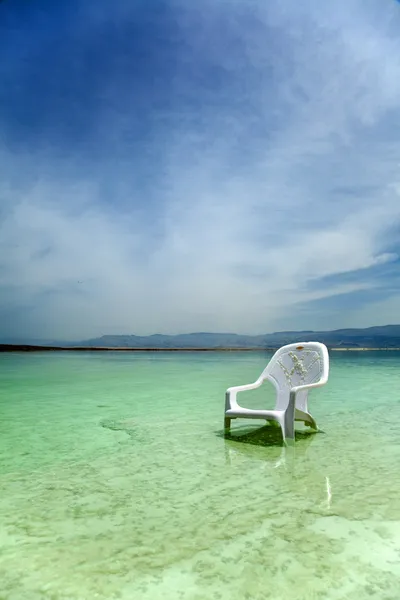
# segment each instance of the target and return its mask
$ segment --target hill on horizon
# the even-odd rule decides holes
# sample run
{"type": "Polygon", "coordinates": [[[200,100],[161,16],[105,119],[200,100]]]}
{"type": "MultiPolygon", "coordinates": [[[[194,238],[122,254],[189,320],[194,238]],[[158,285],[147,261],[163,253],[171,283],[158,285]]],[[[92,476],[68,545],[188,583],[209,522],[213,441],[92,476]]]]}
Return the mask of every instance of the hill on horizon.
{"type": "Polygon", "coordinates": [[[294,342],[317,341],[324,343],[329,347],[346,348],[400,348],[400,324],[393,325],[375,326],[364,328],[346,328],[334,330],[318,331],[307,330],[297,331],[284,331],[255,335],[250,335],[231,333],[196,332],[184,334],[154,334],[147,336],[143,336],[131,334],[121,335],[104,335],[100,337],[75,342],[50,339],[0,339],[0,345],[21,345],[41,347],[79,347],[120,348],[173,349],[180,348],[185,349],[252,348],[256,349],[271,348],[277,348],[285,344],[294,342]]]}
{"type": "Polygon", "coordinates": [[[147,336],[129,335],[105,335],[101,337],[82,341],[76,344],[67,344],[69,345],[107,347],[146,348],[262,348],[268,347],[274,348],[288,343],[302,341],[320,341],[331,347],[354,347],[391,348],[400,347],[400,325],[387,325],[385,326],[374,326],[366,328],[349,328],[330,331],[286,331],[255,335],[248,335],[229,333],[196,332],[192,333],[171,335],[155,334],[147,336]]]}

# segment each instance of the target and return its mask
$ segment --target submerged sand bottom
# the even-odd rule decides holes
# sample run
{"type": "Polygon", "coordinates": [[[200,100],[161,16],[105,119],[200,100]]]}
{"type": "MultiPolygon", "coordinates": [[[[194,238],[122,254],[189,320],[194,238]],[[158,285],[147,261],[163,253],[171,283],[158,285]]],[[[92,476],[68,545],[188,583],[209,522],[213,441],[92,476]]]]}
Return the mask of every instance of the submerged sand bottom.
{"type": "Polygon", "coordinates": [[[0,519],[0,598],[7,600],[113,600],[203,599],[344,600],[398,600],[400,587],[400,479],[398,475],[400,418],[398,363],[385,358],[373,366],[347,355],[332,364],[331,384],[312,405],[325,433],[298,435],[294,451],[280,446],[279,432],[255,423],[235,422],[231,440],[223,437],[221,430],[221,408],[225,386],[253,379],[266,357],[189,357],[185,359],[105,358],[88,360],[71,356],[64,363],[58,356],[50,366],[43,357],[39,376],[37,363],[25,363],[25,377],[13,378],[15,363],[10,360],[1,371],[8,372],[7,404],[1,406],[2,429],[0,519]]]}

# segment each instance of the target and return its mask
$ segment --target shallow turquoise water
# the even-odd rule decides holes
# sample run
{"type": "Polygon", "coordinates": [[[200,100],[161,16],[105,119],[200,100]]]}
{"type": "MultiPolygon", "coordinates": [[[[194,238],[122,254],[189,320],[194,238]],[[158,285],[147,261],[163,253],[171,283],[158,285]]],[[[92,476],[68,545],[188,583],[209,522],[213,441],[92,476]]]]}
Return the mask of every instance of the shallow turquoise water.
{"type": "MultiPolygon", "coordinates": [[[[329,385],[311,395],[311,411],[324,433],[310,435],[299,431],[294,452],[282,447],[279,432],[258,422],[235,421],[231,440],[222,436],[224,393],[228,386],[253,381],[265,366],[268,355],[248,353],[0,354],[0,599],[5,600],[113,600],[202,600],[207,599],[258,600],[398,600],[400,596],[400,354],[332,353],[329,385]]],[[[264,388],[245,396],[247,406],[254,405],[273,396],[264,388]]]]}

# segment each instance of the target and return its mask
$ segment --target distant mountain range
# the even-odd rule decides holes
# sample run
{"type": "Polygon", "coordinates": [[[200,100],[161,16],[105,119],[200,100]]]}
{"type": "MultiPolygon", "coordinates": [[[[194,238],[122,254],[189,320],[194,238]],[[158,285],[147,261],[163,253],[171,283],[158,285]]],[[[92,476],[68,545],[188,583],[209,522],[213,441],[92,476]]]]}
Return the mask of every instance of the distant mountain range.
{"type": "Polygon", "coordinates": [[[389,348],[400,347],[400,325],[388,325],[371,327],[364,329],[343,329],[332,331],[286,331],[252,336],[229,333],[207,333],[203,332],[177,335],[168,335],[156,334],[149,336],[123,335],[106,335],[99,338],[92,339],[69,345],[84,347],[135,348],[162,348],[169,349],[180,348],[184,349],[197,348],[275,348],[288,343],[300,341],[320,341],[331,347],[338,347],[355,348],[359,347],[374,348],[389,348]]]}
{"type": "Polygon", "coordinates": [[[0,340],[0,345],[14,344],[28,346],[76,348],[95,348],[170,349],[251,349],[276,348],[288,343],[303,341],[321,341],[331,348],[400,348],[400,325],[388,325],[371,327],[363,329],[342,329],[331,331],[287,331],[258,335],[245,335],[230,333],[196,333],[173,335],[156,334],[148,336],[126,335],[105,335],[101,337],[77,342],[73,342],[30,340],[19,341],[15,340],[0,340]]]}

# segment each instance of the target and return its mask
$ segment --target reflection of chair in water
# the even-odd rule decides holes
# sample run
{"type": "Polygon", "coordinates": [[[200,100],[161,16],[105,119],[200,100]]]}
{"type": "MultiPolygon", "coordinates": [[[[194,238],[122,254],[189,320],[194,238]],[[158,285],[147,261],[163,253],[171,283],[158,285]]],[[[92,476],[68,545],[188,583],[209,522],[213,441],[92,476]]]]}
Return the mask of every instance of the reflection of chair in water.
{"type": "Polygon", "coordinates": [[[276,352],[255,383],[232,387],[226,391],[225,416],[225,430],[229,430],[232,419],[240,418],[263,419],[277,422],[280,426],[285,444],[295,439],[294,421],[300,421],[316,430],[318,429],[315,421],[308,410],[308,393],[310,389],[322,386],[327,382],[329,373],[329,356],[326,346],[316,341],[284,346],[276,352]],[[276,392],[276,402],[274,410],[250,409],[239,406],[236,399],[238,392],[259,388],[266,379],[274,385],[276,392]]]}
{"type": "Polygon", "coordinates": [[[292,493],[306,495],[308,501],[315,501],[315,511],[331,510],[332,490],[330,477],[318,464],[317,456],[319,455],[318,445],[313,447],[315,437],[312,432],[304,431],[296,431],[297,444],[288,446],[282,445],[278,427],[265,426],[256,429],[245,427],[236,428],[232,433],[225,434],[225,456],[226,464],[230,467],[246,468],[249,463],[258,462],[262,471],[274,470],[277,475],[290,477],[292,493]]]}

